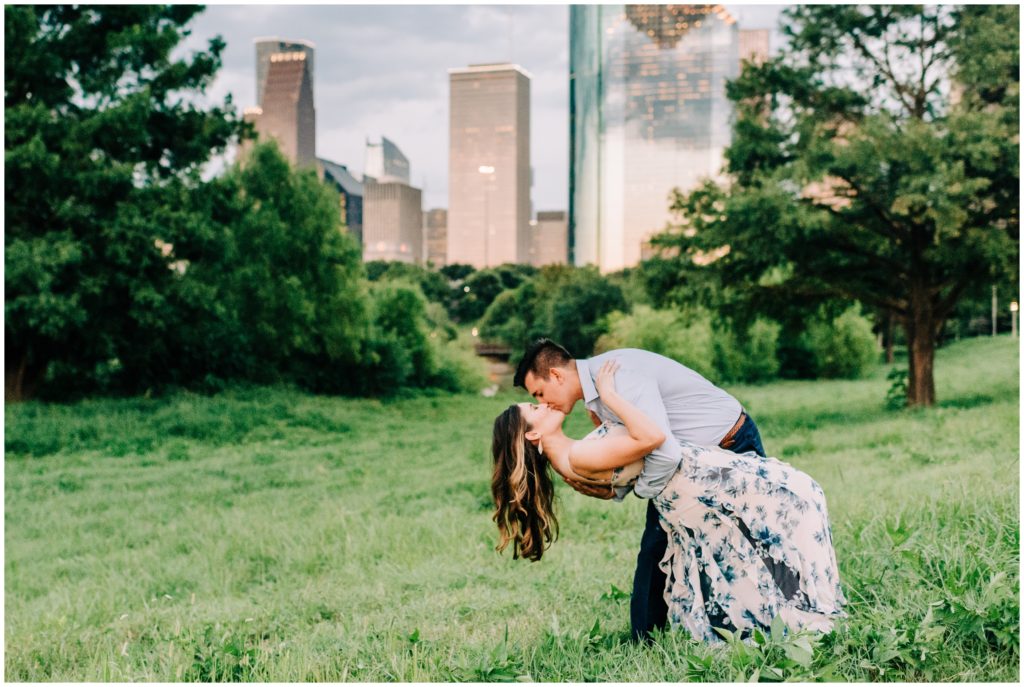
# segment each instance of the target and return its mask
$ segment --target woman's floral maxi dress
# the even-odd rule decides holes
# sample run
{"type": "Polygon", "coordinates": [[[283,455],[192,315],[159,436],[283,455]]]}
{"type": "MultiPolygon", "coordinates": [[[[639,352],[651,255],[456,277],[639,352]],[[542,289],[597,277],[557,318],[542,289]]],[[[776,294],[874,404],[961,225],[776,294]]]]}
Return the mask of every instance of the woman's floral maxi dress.
{"type": "MultiPolygon", "coordinates": [[[[767,629],[778,614],[789,628],[830,631],[834,618],[844,616],[842,608],[846,602],[840,584],[824,493],[815,480],[786,463],[751,452],[743,454],[681,442],[683,457],[678,471],[654,501],[669,542],[660,567],[667,577],[665,592],[670,624],[686,629],[693,637],[710,642],[723,640],[714,627],[743,632],[755,628],[767,629]]],[[[608,433],[609,428],[603,425],[586,438],[599,438],[608,433]]],[[[614,426],[612,431],[625,431],[621,426],[614,426]]]]}

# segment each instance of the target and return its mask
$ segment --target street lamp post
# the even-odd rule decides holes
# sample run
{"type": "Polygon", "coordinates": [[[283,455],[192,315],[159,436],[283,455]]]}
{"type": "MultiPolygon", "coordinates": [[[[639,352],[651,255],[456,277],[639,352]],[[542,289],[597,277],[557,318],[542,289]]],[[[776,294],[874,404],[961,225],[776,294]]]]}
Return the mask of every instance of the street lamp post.
{"type": "Polygon", "coordinates": [[[1011,314],[1011,326],[1012,338],[1015,339],[1017,338],[1017,319],[1018,315],[1019,305],[1017,301],[1012,301],[1009,307],[1011,314]]]}
{"type": "Polygon", "coordinates": [[[484,193],[485,215],[485,267],[490,267],[489,246],[489,239],[491,232],[489,201],[491,182],[495,171],[495,167],[488,165],[482,165],[477,168],[479,173],[486,176],[486,181],[487,185],[484,193]]]}

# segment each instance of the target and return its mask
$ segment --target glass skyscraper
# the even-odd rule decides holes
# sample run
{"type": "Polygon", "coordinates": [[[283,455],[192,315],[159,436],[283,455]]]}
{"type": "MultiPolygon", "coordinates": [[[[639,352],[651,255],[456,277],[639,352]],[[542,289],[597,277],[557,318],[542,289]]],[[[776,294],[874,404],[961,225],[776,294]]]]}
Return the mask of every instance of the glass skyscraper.
{"type": "Polygon", "coordinates": [[[737,77],[740,66],[739,32],[734,18],[720,5],[572,5],[570,11],[570,172],[569,239],[570,262],[578,265],[595,264],[605,273],[639,263],[645,243],[672,220],[669,210],[671,189],[691,190],[703,177],[716,176],[724,163],[723,152],[729,142],[731,106],[725,95],[725,81],[737,77]]]}

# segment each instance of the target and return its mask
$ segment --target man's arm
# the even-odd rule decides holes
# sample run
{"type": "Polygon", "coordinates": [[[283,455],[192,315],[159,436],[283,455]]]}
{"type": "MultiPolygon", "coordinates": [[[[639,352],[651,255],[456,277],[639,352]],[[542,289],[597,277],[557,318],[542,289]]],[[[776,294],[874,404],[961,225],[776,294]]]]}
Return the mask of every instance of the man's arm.
{"type": "MultiPolygon", "coordinates": [[[[563,480],[571,487],[578,492],[586,496],[607,500],[616,497],[616,489],[609,484],[599,485],[568,479],[563,477],[563,480]]],[[[622,500],[621,495],[616,500],[622,500]]],[[[627,487],[625,493],[629,493],[627,487]]]]}

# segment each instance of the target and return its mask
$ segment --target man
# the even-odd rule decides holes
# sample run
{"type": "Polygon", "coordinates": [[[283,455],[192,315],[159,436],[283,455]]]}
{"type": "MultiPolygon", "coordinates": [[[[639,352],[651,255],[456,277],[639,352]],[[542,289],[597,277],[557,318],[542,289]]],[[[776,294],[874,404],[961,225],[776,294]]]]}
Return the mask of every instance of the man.
{"type": "MultiPolygon", "coordinates": [[[[638,497],[649,499],[645,527],[637,560],[630,614],[633,639],[648,639],[653,628],[663,628],[667,620],[667,605],[663,596],[666,578],[658,566],[667,548],[667,536],[659,523],[657,511],[651,499],[657,496],[675,473],[681,460],[680,441],[720,447],[739,453],[752,451],[765,456],[758,428],[736,399],[692,370],[664,356],[638,349],[617,349],[585,360],[575,360],[565,348],[547,339],[540,339],[528,348],[518,366],[514,380],[515,385],[525,388],[539,403],[545,403],[568,415],[579,400],[583,400],[593,420],[616,422],[621,421],[601,402],[594,380],[606,359],[613,358],[620,364],[615,380],[618,392],[657,423],[666,436],[665,442],[645,458],[643,470],[632,490],[638,497]]],[[[601,488],[565,479],[574,489],[589,496],[620,501],[630,491],[629,487],[601,488]]]]}

